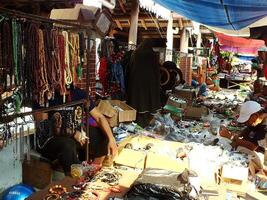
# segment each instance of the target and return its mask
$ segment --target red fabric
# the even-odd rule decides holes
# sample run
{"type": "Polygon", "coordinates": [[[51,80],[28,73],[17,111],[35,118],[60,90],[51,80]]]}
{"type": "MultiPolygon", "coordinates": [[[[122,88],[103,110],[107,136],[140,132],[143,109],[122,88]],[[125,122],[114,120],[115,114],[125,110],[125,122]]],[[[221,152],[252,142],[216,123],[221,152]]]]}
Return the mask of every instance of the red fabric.
{"type": "Polygon", "coordinates": [[[263,40],[249,39],[244,38],[240,37],[229,36],[221,33],[215,33],[216,37],[218,38],[220,46],[221,45],[223,45],[231,47],[235,47],[250,48],[259,48],[263,46],[265,46],[265,42],[263,40]]]}
{"type": "Polygon", "coordinates": [[[239,53],[245,54],[256,55],[258,54],[258,47],[256,48],[251,48],[235,47],[231,46],[231,47],[223,45],[221,46],[220,47],[221,50],[230,52],[239,53]]]}
{"type": "Polygon", "coordinates": [[[263,69],[264,69],[264,75],[267,81],[267,65],[265,65],[263,69]]]}
{"type": "Polygon", "coordinates": [[[99,79],[101,84],[102,84],[104,91],[106,91],[107,87],[107,59],[104,57],[100,59],[99,75],[99,79]]]}

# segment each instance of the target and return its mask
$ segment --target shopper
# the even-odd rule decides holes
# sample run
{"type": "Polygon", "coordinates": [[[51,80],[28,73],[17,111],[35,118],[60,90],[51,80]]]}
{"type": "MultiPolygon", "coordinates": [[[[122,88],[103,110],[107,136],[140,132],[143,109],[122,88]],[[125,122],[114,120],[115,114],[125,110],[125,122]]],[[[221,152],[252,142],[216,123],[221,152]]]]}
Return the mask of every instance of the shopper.
{"type": "MultiPolygon", "coordinates": [[[[78,156],[78,152],[81,148],[85,147],[88,141],[86,137],[82,127],[73,130],[73,124],[67,124],[70,123],[75,123],[73,122],[69,122],[69,118],[62,116],[62,113],[66,113],[67,110],[63,110],[63,112],[55,111],[50,118],[38,123],[37,130],[37,137],[38,151],[45,157],[52,161],[58,160],[64,171],[66,175],[70,174],[71,165],[76,163],[80,163],[78,156]]],[[[117,152],[117,146],[110,127],[106,119],[97,109],[92,101],[88,107],[90,116],[92,117],[90,121],[91,123],[89,134],[90,141],[90,148],[89,152],[93,154],[93,163],[101,165],[106,155],[110,155],[114,156],[117,152]]],[[[76,88],[70,92],[70,97],[72,101],[73,101],[85,98],[86,96],[84,92],[78,88],[76,88]]]]}
{"type": "Polygon", "coordinates": [[[246,125],[247,127],[239,134],[234,134],[227,130],[227,128],[223,127],[220,132],[220,135],[227,138],[232,140],[233,144],[232,142],[233,147],[243,146],[253,151],[264,152],[264,148],[266,147],[266,143],[267,123],[267,112],[262,108],[260,104],[254,101],[248,101],[243,104],[242,105],[240,109],[240,114],[237,120],[238,122],[246,125]]]}
{"type": "Polygon", "coordinates": [[[127,74],[128,79],[127,82],[127,103],[131,106],[137,110],[137,122],[140,126],[145,127],[147,126],[155,113],[161,108],[160,99],[160,69],[159,60],[157,54],[153,51],[154,42],[150,39],[145,39],[137,48],[132,54],[130,63],[129,68],[127,74]]]}
{"type": "Polygon", "coordinates": [[[207,97],[208,95],[208,89],[207,85],[203,80],[203,78],[201,74],[198,74],[194,72],[192,74],[192,79],[191,86],[198,90],[197,96],[199,99],[203,99],[207,97]]]}

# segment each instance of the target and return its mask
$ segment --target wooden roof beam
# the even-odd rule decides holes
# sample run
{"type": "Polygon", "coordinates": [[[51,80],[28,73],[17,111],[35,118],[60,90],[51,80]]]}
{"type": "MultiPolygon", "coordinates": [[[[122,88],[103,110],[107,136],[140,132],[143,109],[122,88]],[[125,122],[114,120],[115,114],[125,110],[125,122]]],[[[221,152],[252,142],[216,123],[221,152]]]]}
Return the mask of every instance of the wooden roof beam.
{"type": "Polygon", "coordinates": [[[182,18],[179,18],[178,21],[180,31],[181,30],[184,28],[183,22],[182,18]]]}
{"type": "Polygon", "coordinates": [[[119,35],[126,36],[127,37],[130,35],[126,32],[114,30],[112,30],[110,35],[112,35],[112,36],[116,34],[119,35]]]}
{"type": "Polygon", "coordinates": [[[146,25],[145,20],[142,19],[141,21],[140,19],[142,27],[146,30],[147,30],[147,26],[146,25]]]}
{"type": "Polygon", "coordinates": [[[122,13],[126,13],[126,9],[124,3],[123,4],[122,0],[118,0],[119,2],[120,9],[124,12],[122,13]]]}
{"type": "Polygon", "coordinates": [[[158,20],[153,18],[153,20],[158,30],[160,30],[160,25],[158,20]]]}
{"type": "Polygon", "coordinates": [[[122,28],[120,21],[119,23],[119,20],[115,20],[115,22],[117,26],[120,30],[123,30],[123,26],[122,28]]]}
{"type": "MultiPolygon", "coordinates": [[[[119,20],[126,20],[130,19],[130,16],[126,14],[127,15],[113,15],[113,19],[116,20],[114,19],[119,20]]],[[[151,17],[146,16],[148,15],[142,15],[141,13],[138,17],[139,20],[143,19],[144,20],[152,20],[151,17]]],[[[157,19],[160,21],[166,21],[166,22],[169,20],[163,19],[157,19]]]]}

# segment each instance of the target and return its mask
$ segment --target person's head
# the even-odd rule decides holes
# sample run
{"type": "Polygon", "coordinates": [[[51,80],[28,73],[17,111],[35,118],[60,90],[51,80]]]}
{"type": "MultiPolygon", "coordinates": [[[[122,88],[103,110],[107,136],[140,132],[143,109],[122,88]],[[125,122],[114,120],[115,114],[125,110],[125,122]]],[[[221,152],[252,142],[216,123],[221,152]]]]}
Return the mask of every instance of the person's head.
{"type": "Polygon", "coordinates": [[[198,74],[196,72],[192,72],[192,78],[193,80],[197,80],[198,78],[198,74]]]}
{"type": "Polygon", "coordinates": [[[252,70],[254,70],[258,68],[258,63],[259,65],[258,60],[254,59],[253,60],[252,58],[251,63],[252,70]]]}
{"type": "Polygon", "coordinates": [[[215,73],[211,75],[211,79],[214,80],[218,79],[218,77],[216,73],[215,73]]]}
{"type": "Polygon", "coordinates": [[[264,46],[258,49],[258,55],[261,63],[265,63],[266,57],[267,47],[265,46],[264,46]]]}
{"type": "Polygon", "coordinates": [[[258,64],[258,60],[257,60],[254,58],[252,59],[251,60],[252,65],[253,63],[258,64]]]}
{"type": "Polygon", "coordinates": [[[249,126],[256,126],[261,123],[263,119],[261,116],[261,112],[262,108],[260,104],[254,101],[248,101],[241,105],[240,111],[239,118],[238,116],[237,122],[242,123],[244,123],[249,126]]]}
{"type": "Polygon", "coordinates": [[[219,86],[220,84],[220,80],[217,75],[216,73],[213,73],[211,76],[212,83],[216,86],[219,86]]]}

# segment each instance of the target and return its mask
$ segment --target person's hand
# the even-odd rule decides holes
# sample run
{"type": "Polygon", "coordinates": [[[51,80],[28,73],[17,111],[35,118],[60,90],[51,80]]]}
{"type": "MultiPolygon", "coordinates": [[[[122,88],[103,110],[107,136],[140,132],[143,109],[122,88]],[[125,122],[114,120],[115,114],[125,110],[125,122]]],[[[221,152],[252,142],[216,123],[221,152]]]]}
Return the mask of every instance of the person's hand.
{"type": "Polygon", "coordinates": [[[239,142],[238,136],[234,136],[232,140],[232,141],[231,145],[233,149],[236,149],[239,145],[238,140],[239,142]]]}
{"type": "Polygon", "coordinates": [[[113,158],[117,153],[118,151],[118,149],[115,139],[111,139],[108,144],[108,155],[112,155],[113,158]]]}
{"type": "Polygon", "coordinates": [[[226,127],[222,126],[221,125],[221,129],[219,133],[221,137],[225,137],[226,138],[231,139],[232,135],[228,130],[226,127]]]}
{"type": "Polygon", "coordinates": [[[85,135],[84,137],[83,135],[80,131],[76,131],[74,135],[74,139],[78,142],[79,142],[81,146],[85,145],[88,141],[88,139],[85,135]]]}
{"type": "Polygon", "coordinates": [[[258,150],[257,149],[258,146],[255,144],[249,141],[243,139],[239,139],[237,136],[236,138],[234,138],[232,145],[233,148],[238,148],[236,147],[240,146],[244,147],[252,151],[258,150]]]}

